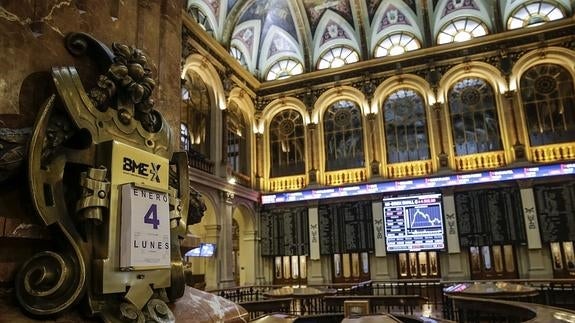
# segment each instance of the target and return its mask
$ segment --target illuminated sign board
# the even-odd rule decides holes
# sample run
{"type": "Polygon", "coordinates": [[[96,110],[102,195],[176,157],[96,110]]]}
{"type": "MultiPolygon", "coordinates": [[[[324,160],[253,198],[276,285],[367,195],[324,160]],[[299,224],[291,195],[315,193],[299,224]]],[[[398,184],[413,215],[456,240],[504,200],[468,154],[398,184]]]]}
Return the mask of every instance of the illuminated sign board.
{"type": "Polygon", "coordinates": [[[385,198],[383,200],[383,210],[385,231],[386,247],[388,252],[409,252],[427,250],[441,250],[445,248],[443,219],[441,194],[424,194],[420,195],[385,198]]]}
{"type": "Polygon", "coordinates": [[[435,177],[393,181],[389,181],[377,183],[363,184],[352,186],[324,188],[272,194],[265,194],[261,196],[262,204],[275,204],[280,203],[302,201],[340,197],[355,196],[379,193],[397,192],[422,189],[428,189],[453,186],[494,182],[523,179],[528,179],[571,174],[575,174],[575,163],[567,164],[540,165],[531,167],[525,167],[501,170],[496,170],[473,173],[457,174],[435,177]]]}

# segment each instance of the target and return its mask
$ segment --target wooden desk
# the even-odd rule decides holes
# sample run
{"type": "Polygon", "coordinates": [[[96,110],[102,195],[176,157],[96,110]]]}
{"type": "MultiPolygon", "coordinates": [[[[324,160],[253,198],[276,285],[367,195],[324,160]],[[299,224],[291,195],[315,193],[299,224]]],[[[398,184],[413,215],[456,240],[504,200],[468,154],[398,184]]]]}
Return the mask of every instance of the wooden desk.
{"type": "Polygon", "coordinates": [[[463,283],[450,286],[444,289],[444,292],[448,297],[453,296],[463,296],[498,299],[520,299],[538,296],[538,290],[530,286],[523,285],[504,282],[477,282],[475,283],[463,283]]]}
{"type": "Polygon", "coordinates": [[[451,296],[454,305],[459,311],[459,322],[467,322],[480,320],[484,316],[488,315],[495,316],[499,318],[503,318],[507,321],[516,322],[543,323],[558,323],[575,322],[575,311],[538,304],[513,301],[480,298],[476,298],[460,296],[451,296]]]}

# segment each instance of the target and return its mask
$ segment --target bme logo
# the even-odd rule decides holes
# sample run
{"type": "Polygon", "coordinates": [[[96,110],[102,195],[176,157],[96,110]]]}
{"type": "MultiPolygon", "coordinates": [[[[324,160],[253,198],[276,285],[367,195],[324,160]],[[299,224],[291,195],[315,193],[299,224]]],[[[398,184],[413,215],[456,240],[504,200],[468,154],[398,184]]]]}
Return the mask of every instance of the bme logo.
{"type": "Polygon", "coordinates": [[[156,164],[152,163],[150,164],[144,163],[140,163],[128,157],[124,157],[123,162],[123,171],[134,173],[141,176],[148,177],[150,176],[150,180],[153,181],[160,182],[159,174],[159,170],[161,166],[160,164],[156,164]]]}

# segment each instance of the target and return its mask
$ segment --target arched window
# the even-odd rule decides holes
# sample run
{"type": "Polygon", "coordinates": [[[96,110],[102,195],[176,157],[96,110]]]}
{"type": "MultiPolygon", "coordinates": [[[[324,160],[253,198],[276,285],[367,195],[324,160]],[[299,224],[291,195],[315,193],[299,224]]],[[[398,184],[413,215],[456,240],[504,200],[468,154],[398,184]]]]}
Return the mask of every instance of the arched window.
{"type": "Polygon", "coordinates": [[[235,46],[231,46],[230,49],[230,55],[240,63],[243,67],[247,69],[248,67],[247,62],[245,56],[242,51],[235,46]]]}
{"type": "Polygon", "coordinates": [[[376,48],[374,56],[379,57],[399,55],[404,53],[408,51],[419,49],[421,45],[418,39],[414,36],[408,33],[404,32],[398,32],[387,36],[380,41],[376,48]]]}
{"type": "Polygon", "coordinates": [[[190,136],[188,128],[186,124],[185,123],[181,123],[180,132],[180,149],[181,149],[185,151],[189,151],[190,147],[190,136]]]}
{"type": "Polygon", "coordinates": [[[343,169],[363,167],[364,162],[363,132],[361,111],[356,103],[350,101],[342,100],[333,104],[325,111],[323,121],[326,162],[326,170],[331,171],[343,169]]]}
{"type": "Polygon", "coordinates": [[[430,158],[425,108],[424,100],[422,96],[413,90],[405,88],[393,92],[385,101],[383,105],[383,113],[385,132],[387,159],[387,163],[398,163],[412,161],[425,160],[430,158]]]}
{"type": "Polygon", "coordinates": [[[271,66],[266,76],[266,81],[284,79],[294,75],[302,74],[303,70],[303,65],[299,62],[293,59],[282,59],[271,66]]]}
{"type": "Polygon", "coordinates": [[[320,58],[317,66],[318,70],[330,68],[334,68],[357,62],[359,59],[359,54],[353,49],[349,47],[343,46],[339,46],[328,49],[320,58]]]}
{"type": "Polygon", "coordinates": [[[455,42],[461,42],[465,41],[488,34],[488,30],[485,24],[479,21],[467,17],[451,21],[444,25],[437,37],[437,44],[445,44],[455,42]]]}
{"type": "Polygon", "coordinates": [[[301,114],[295,110],[291,109],[287,109],[282,111],[275,115],[270,124],[270,156],[271,166],[270,177],[277,177],[301,174],[305,173],[305,128],[301,114]]]}
{"type": "Polygon", "coordinates": [[[187,11],[190,16],[207,32],[211,34],[213,31],[212,27],[210,25],[206,15],[201,9],[195,6],[190,6],[187,11]]]}
{"type": "Polygon", "coordinates": [[[556,5],[545,1],[536,1],[538,2],[524,3],[518,6],[512,13],[507,22],[508,30],[539,25],[546,22],[564,18],[564,14],[560,8],[556,5]]]}
{"type": "Polygon", "coordinates": [[[454,143],[454,151],[457,156],[501,150],[502,146],[498,117],[493,88],[485,80],[476,78],[466,78],[455,83],[450,89],[448,93],[448,100],[450,112],[452,132],[454,143]]]}
{"type": "MultiPolygon", "coordinates": [[[[197,153],[209,158],[210,150],[210,113],[212,104],[209,91],[207,86],[196,72],[189,71],[186,76],[185,82],[182,89],[183,110],[181,119],[188,132],[188,152],[197,153]]],[[[184,131],[182,126],[181,132],[184,131]]]]}
{"type": "Polygon", "coordinates": [[[536,146],[575,141],[575,100],[573,79],[569,72],[561,66],[553,64],[543,64],[532,67],[521,76],[520,85],[522,103],[531,145],[536,146]]]}
{"type": "Polygon", "coordinates": [[[248,125],[244,116],[240,110],[235,104],[232,104],[227,108],[226,113],[227,148],[226,150],[228,163],[234,172],[240,173],[248,176],[248,164],[247,166],[248,156],[247,145],[248,125]]]}

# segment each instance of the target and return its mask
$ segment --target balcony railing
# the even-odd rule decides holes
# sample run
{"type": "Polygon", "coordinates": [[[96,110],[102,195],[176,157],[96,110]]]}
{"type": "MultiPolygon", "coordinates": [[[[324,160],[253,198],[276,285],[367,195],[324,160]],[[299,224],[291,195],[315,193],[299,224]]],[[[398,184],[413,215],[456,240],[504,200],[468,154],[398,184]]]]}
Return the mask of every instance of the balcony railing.
{"type": "Polygon", "coordinates": [[[193,150],[189,150],[191,151],[188,151],[188,163],[190,167],[206,172],[210,174],[215,174],[215,166],[214,168],[215,163],[207,158],[207,157],[193,150]]]}
{"type": "Polygon", "coordinates": [[[324,184],[330,186],[348,184],[354,183],[363,182],[367,180],[366,170],[363,168],[358,168],[356,169],[348,169],[336,171],[325,172],[324,180],[324,184]]]}
{"type": "Polygon", "coordinates": [[[455,157],[455,167],[457,171],[468,171],[480,169],[491,169],[505,166],[507,163],[505,159],[504,151],[498,151],[492,152],[479,154],[475,154],[455,157]]]}
{"type": "Polygon", "coordinates": [[[431,160],[425,160],[421,161],[414,161],[402,163],[387,164],[387,176],[390,178],[413,177],[420,176],[424,176],[432,174],[433,170],[431,160]]]}
{"type": "Polygon", "coordinates": [[[559,144],[542,146],[532,147],[531,150],[531,154],[534,162],[544,163],[549,162],[559,161],[566,160],[571,160],[575,159],[575,144],[571,143],[566,143],[564,144],[559,144]]]}
{"type": "Polygon", "coordinates": [[[303,189],[306,185],[306,179],[305,175],[294,175],[296,176],[277,177],[269,179],[269,191],[273,192],[290,191],[303,189]]]}
{"type": "MultiPolygon", "coordinates": [[[[306,297],[305,312],[302,312],[301,304],[297,298],[289,297],[272,302],[264,297],[264,293],[280,287],[276,285],[249,286],[213,291],[211,292],[238,303],[246,303],[246,309],[253,308],[254,312],[251,318],[268,313],[279,312],[305,317],[328,316],[341,316],[343,311],[342,302],[347,299],[354,300],[369,299],[372,312],[397,314],[430,315],[434,317],[446,319],[456,319],[460,316],[450,300],[444,295],[443,290],[447,287],[462,283],[473,283],[474,281],[407,280],[406,280],[375,281],[369,281],[359,284],[339,284],[307,285],[319,289],[335,289],[336,293],[329,296],[306,297]],[[260,301],[267,304],[261,307],[260,301]]],[[[538,292],[537,296],[531,297],[527,301],[534,304],[559,307],[571,310],[575,309],[575,280],[504,280],[508,282],[534,287],[538,292]]]]}

